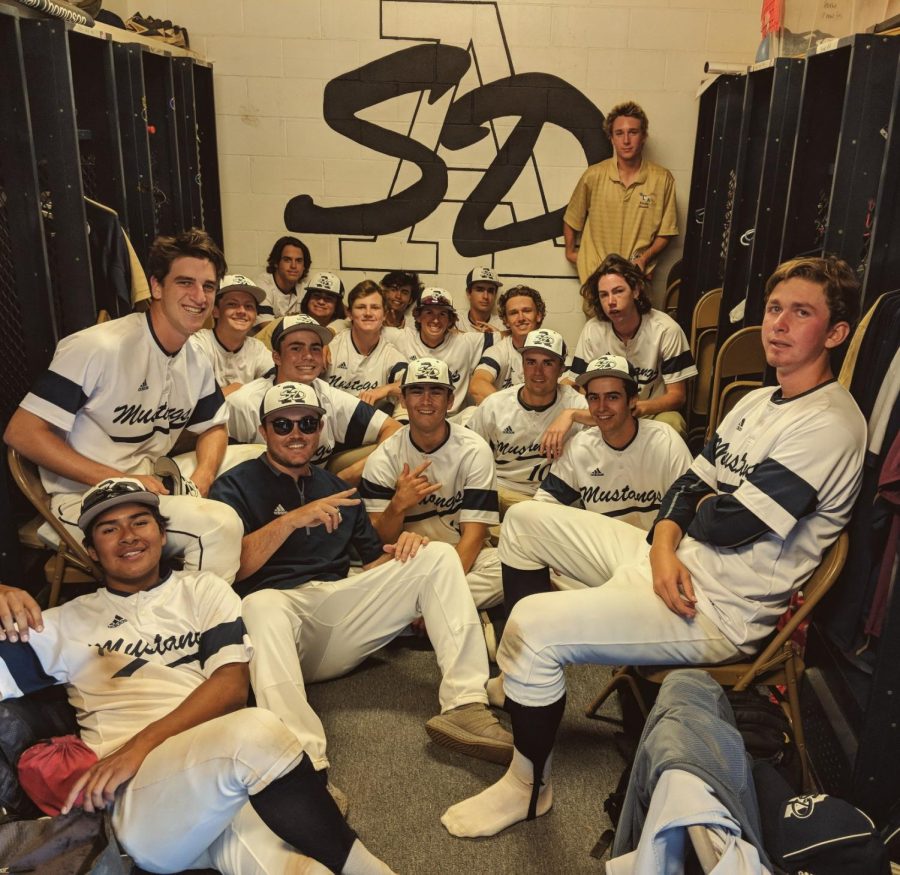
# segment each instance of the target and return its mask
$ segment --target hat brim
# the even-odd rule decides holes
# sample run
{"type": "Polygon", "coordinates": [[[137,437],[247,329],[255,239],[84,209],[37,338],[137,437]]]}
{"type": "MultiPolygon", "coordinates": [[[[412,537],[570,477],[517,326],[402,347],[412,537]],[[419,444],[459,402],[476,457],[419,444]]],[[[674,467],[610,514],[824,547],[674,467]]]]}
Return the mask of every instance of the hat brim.
{"type": "Polygon", "coordinates": [[[321,341],[323,346],[327,346],[335,336],[330,329],[317,323],[315,325],[306,323],[289,327],[278,335],[277,340],[273,338],[272,344],[274,349],[279,350],[281,345],[287,335],[301,331],[307,331],[317,334],[321,341]]]}
{"type": "Polygon", "coordinates": [[[544,346],[537,345],[533,346],[524,345],[519,351],[522,354],[529,350],[541,352],[551,355],[557,358],[562,362],[565,363],[566,355],[558,353],[544,346]]]}
{"type": "Polygon", "coordinates": [[[237,291],[246,293],[252,296],[258,305],[262,304],[265,299],[265,292],[261,289],[255,286],[237,285],[232,285],[218,290],[215,296],[215,302],[218,303],[223,296],[228,292],[237,291]]]}
{"type": "Polygon", "coordinates": [[[95,520],[108,509],[123,504],[138,504],[158,508],[160,503],[159,496],[147,490],[142,492],[137,491],[130,493],[112,496],[92,506],[79,516],[77,524],[84,534],[88,534],[90,528],[95,520]]]}
{"type": "Polygon", "coordinates": [[[290,403],[276,408],[261,415],[260,420],[263,422],[277,415],[289,410],[299,409],[308,410],[317,414],[322,418],[326,413],[325,409],[319,406],[306,404],[294,403],[290,403]]]}
{"type": "Polygon", "coordinates": [[[587,372],[577,377],[575,383],[580,387],[584,388],[592,379],[607,377],[620,379],[624,382],[632,385],[636,388],[639,388],[637,381],[630,374],[617,370],[605,369],[599,370],[595,369],[587,372]]]}

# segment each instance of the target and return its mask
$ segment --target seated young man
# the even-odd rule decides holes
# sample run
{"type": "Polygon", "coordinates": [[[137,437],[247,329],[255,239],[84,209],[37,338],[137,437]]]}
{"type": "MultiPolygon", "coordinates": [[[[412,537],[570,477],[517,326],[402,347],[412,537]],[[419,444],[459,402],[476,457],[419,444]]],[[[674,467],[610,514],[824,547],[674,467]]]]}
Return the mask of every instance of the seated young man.
{"type": "Polygon", "coordinates": [[[768,364],[775,369],[778,385],[751,392],[734,407],[689,469],[667,492],[650,535],[617,519],[537,502],[517,504],[506,517],[499,546],[507,601],[520,599],[511,613],[498,654],[516,747],[511,768],[499,783],[448,810],[441,820],[451,833],[461,836],[492,835],[519,821],[546,813],[552,805],[549,760],[565,704],[564,666],[572,663],[699,664],[729,661],[753,653],[849,519],[860,484],[866,432],[865,422],[851,395],[833,379],[828,353],[846,341],[859,310],[859,283],[850,265],[833,258],[801,258],[781,264],[766,285],[762,340],[768,364]],[[548,564],[588,585],[586,589],[548,594],[548,564]]]}
{"type": "Polygon", "coordinates": [[[265,300],[260,304],[256,322],[258,326],[287,315],[294,315],[300,312],[300,307],[308,281],[308,277],[312,262],[309,248],[298,238],[291,236],[281,236],[274,244],[268,256],[265,271],[257,280],[257,285],[265,291],[265,300]]]}
{"type": "Polygon", "coordinates": [[[458,558],[452,548],[405,531],[386,542],[372,527],[356,492],[330,473],[311,464],[326,414],[313,386],[288,381],[268,389],[260,410],[260,432],[266,443],[266,454],[230,469],[215,482],[211,495],[235,508],[245,528],[236,588],[244,597],[243,614],[255,648],[250,674],[258,704],[275,712],[296,732],[317,769],[327,766],[324,728],[306,700],[304,681],[326,680],[346,674],[420,617],[424,619],[443,677],[439,692],[441,712],[425,726],[434,742],[490,761],[507,763],[511,754],[511,738],[488,709],[485,690],[488,668],[481,628],[458,558]],[[349,576],[351,546],[363,560],[362,572],[349,576]]]}
{"type": "Polygon", "coordinates": [[[491,267],[479,266],[469,271],[466,280],[466,295],[470,310],[460,319],[457,328],[464,333],[487,333],[494,332],[501,333],[505,330],[503,321],[494,314],[494,306],[499,289],[503,285],[497,273],[491,267]]]}
{"type": "Polygon", "coordinates": [[[258,307],[265,298],[265,292],[243,275],[236,274],[225,276],[216,294],[213,315],[215,321],[213,329],[201,329],[192,336],[192,340],[211,363],[217,383],[226,397],[243,385],[268,373],[274,366],[271,351],[261,342],[249,336],[255,325],[258,307]]]}
{"type": "Polygon", "coordinates": [[[536,329],[527,334],[517,355],[521,358],[525,382],[491,394],[477,407],[467,426],[487,441],[493,453],[496,467],[501,519],[511,505],[534,496],[554,459],[555,443],[545,447],[544,435],[563,410],[581,411],[577,416],[583,422],[574,426],[576,432],[585,424],[590,424],[584,397],[573,388],[557,383],[565,368],[566,346],[561,335],[549,329],[536,329]]]}
{"type": "Polygon", "coordinates": [[[204,498],[222,462],[227,445],[227,408],[209,362],[188,339],[204,325],[226,267],[223,253],[205,232],[193,229],[174,237],[158,237],[151,248],[148,264],[152,300],[147,313],[135,313],[82,330],[61,340],[47,371],[36,382],[8,423],[3,440],[40,467],[42,483],[51,497],[52,512],[79,538],[77,519],[83,493],[91,485],[125,474],[135,477],[151,491],[162,495],[162,510],[173,522],[166,553],[183,553],[186,568],[211,570],[231,581],[238,566],[240,524],[231,510],[204,498]],[[195,494],[173,495],[154,473],[159,459],[170,453],[184,430],[196,435],[196,462],[185,488],[195,494]]]}
{"type": "Polygon", "coordinates": [[[113,827],[122,846],[140,867],[159,872],[214,867],[223,874],[308,871],[305,853],[338,873],[388,873],[391,869],[369,853],[346,823],[295,735],[271,711],[245,707],[248,693],[248,664],[253,650],[241,619],[239,598],[225,581],[209,572],[170,572],[160,567],[168,520],[160,514],[160,497],[135,478],[110,478],[85,493],[78,521],[87,550],[104,571],[104,587],[43,613],[25,592],[0,586],[0,615],[19,611],[18,627],[6,625],[0,639],[0,698],[21,696],[57,683],[65,684],[78,718],[82,739],[99,759],[76,781],[62,807],[63,813],[80,804],[88,812],[111,807],[113,827]]]}
{"type": "MultiPolygon", "coordinates": [[[[321,378],[325,371],[325,346],[334,338],[329,329],[305,314],[283,317],[272,334],[273,354],[276,370],[273,375],[253,381],[228,397],[229,435],[238,442],[249,444],[266,442],[260,430],[259,409],[265,393],[274,386],[289,380],[313,386],[327,414],[312,462],[323,465],[336,452],[382,442],[400,427],[399,423],[348,392],[332,387],[321,378]]],[[[357,484],[364,464],[362,458],[340,471],[339,475],[346,483],[357,484]]]]}
{"type": "Polygon", "coordinates": [[[406,327],[406,317],[409,310],[417,305],[423,286],[416,272],[400,270],[393,270],[384,275],[380,284],[385,294],[385,311],[384,326],[401,329],[406,327]]]}

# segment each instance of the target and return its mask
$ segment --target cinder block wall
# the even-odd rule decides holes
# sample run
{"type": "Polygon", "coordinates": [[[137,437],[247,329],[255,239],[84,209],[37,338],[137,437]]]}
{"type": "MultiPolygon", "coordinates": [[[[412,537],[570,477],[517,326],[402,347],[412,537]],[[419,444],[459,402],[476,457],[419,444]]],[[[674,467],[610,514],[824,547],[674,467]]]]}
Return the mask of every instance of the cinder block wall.
{"type": "MultiPolygon", "coordinates": [[[[273,240],[285,232],[284,207],[295,195],[309,195],[317,206],[344,207],[381,201],[417,182],[422,175],[416,164],[369,148],[332,129],[324,118],[323,98],[329,82],[381,58],[387,82],[400,68],[400,59],[387,56],[415,46],[434,46],[438,65],[451,61],[465,67],[456,83],[431,103],[422,91],[404,93],[360,110],[357,117],[433,150],[453,105],[478,88],[474,105],[493,100],[485,137],[457,148],[438,145],[438,156],[447,170],[446,192],[436,200],[434,182],[411,209],[379,208],[351,213],[347,221],[358,233],[298,233],[312,249],[314,266],[338,272],[348,288],[364,277],[378,278],[390,267],[437,271],[423,276],[425,283],[444,286],[462,303],[465,273],[475,264],[491,263],[512,282],[525,282],[541,290],[549,304],[548,322],[574,342],[583,323],[574,268],[564,259],[560,238],[470,257],[460,254],[453,235],[461,209],[479,202],[478,186],[496,187],[498,170],[488,171],[524,113],[533,118],[560,113],[572,128],[592,117],[567,106],[579,93],[602,114],[621,99],[637,99],[651,119],[647,157],[668,167],[678,181],[680,224],[684,227],[697,108],[696,96],[705,61],[752,63],[760,41],[759,0],[527,0],[421,2],[417,0],[109,0],[104,6],[126,17],[136,10],[181,24],[189,29],[192,47],[214,62],[226,252],[231,268],[258,275],[273,240]],[[516,87],[493,99],[490,83],[527,72],[561,79],[558,92],[529,77],[512,80],[516,87]],[[372,235],[371,230],[402,222],[415,212],[421,214],[412,226],[372,235]]],[[[530,153],[510,174],[509,192],[497,197],[482,225],[489,231],[562,208],[588,159],[571,131],[545,123],[530,153]]],[[[664,255],[656,286],[681,249],[678,240],[664,255]]],[[[465,123],[466,108],[457,107],[449,120],[465,123]]],[[[334,114],[347,110],[347,94],[336,100],[334,114]]]]}

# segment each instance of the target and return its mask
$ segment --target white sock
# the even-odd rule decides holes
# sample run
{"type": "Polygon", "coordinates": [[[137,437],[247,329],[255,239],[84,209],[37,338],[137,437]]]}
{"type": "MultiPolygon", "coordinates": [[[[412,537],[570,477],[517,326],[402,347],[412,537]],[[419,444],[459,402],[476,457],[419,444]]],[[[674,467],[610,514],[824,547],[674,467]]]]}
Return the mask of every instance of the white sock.
{"type": "Polygon", "coordinates": [[[500,708],[504,707],[506,698],[503,686],[504,676],[502,673],[496,677],[489,679],[486,684],[486,690],[488,697],[489,704],[494,707],[500,708]]]}
{"type": "Polygon", "coordinates": [[[396,875],[390,867],[371,853],[357,837],[353,845],[340,875],[396,875]]]}
{"type": "MultiPolygon", "coordinates": [[[[533,764],[516,748],[510,768],[499,781],[484,791],[449,808],[440,820],[451,834],[462,837],[474,837],[494,835],[527,817],[533,785],[533,764]]],[[[552,788],[550,783],[551,753],[545,765],[542,786],[537,799],[536,816],[542,816],[552,807],[552,788]]]]}

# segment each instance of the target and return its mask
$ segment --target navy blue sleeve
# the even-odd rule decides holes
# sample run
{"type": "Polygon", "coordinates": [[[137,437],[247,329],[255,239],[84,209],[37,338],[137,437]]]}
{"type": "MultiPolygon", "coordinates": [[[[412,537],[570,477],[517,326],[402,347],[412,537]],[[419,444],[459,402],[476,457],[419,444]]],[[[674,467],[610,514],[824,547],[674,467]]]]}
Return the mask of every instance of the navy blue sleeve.
{"type": "Polygon", "coordinates": [[[694,364],[693,357],[689,349],[669,359],[663,360],[661,367],[661,374],[670,374],[679,372],[689,367],[694,364]]]}
{"type": "Polygon", "coordinates": [[[69,413],[73,415],[87,402],[87,397],[83,390],[81,385],[49,369],[41,375],[35,382],[30,391],[35,395],[69,413]]]}
{"type": "Polygon", "coordinates": [[[218,384],[213,392],[200,399],[194,409],[186,428],[188,428],[193,424],[206,422],[214,418],[216,414],[225,402],[224,396],[218,384]]]}
{"type": "Polygon", "coordinates": [[[550,472],[541,484],[540,489],[544,490],[560,503],[569,506],[584,509],[584,504],[580,492],[572,487],[556,475],[550,472]]]}
{"type": "Polygon", "coordinates": [[[714,490],[690,469],[684,475],[674,482],[663,498],[658,515],[648,534],[648,542],[652,543],[653,533],[656,525],[663,520],[670,520],[676,523],[683,532],[687,532],[694,518],[699,501],[706,495],[712,494],[714,490]]]}
{"type": "Polygon", "coordinates": [[[364,477],[360,481],[359,492],[363,500],[368,499],[390,501],[393,497],[395,493],[395,489],[391,487],[387,487],[369,480],[364,477]]]}
{"type": "MultiPolygon", "coordinates": [[[[364,565],[368,565],[385,555],[382,542],[371,521],[363,503],[353,508],[356,514],[353,530],[352,542],[364,565]]],[[[351,497],[359,497],[358,493],[351,497]]]]}
{"type": "Polygon", "coordinates": [[[499,513],[499,502],[497,490],[491,490],[472,488],[464,488],[461,510],[479,510],[490,511],[499,513]]]}
{"type": "Polygon", "coordinates": [[[213,656],[224,647],[243,644],[243,640],[246,630],[242,618],[238,617],[230,622],[221,623],[201,633],[199,648],[199,659],[201,667],[213,656]]]}
{"type": "Polygon", "coordinates": [[[335,453],[348,449],[354,449],[363,446],[369,424],[376,411],[374,407],[360,400],[354,410],[346,431],[344,442],[335,445],[335,453]]]}
{"type": "Polygon", "coordinates": [[[55,685],[57,681],[45,672],[36,653],[30,643],[18,642],[0,641],[0,658],[4,663],[17,687],[26,695],[55,685]]]}

